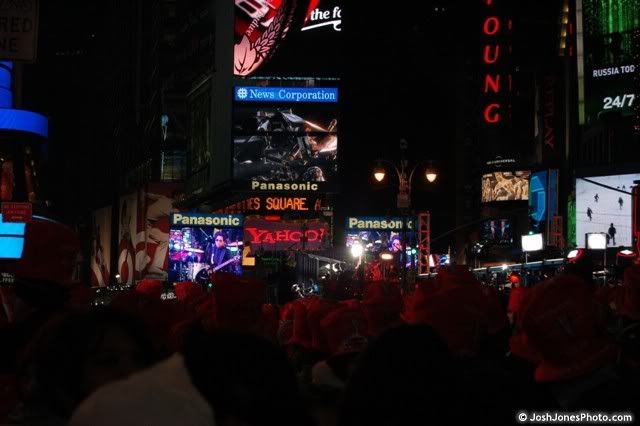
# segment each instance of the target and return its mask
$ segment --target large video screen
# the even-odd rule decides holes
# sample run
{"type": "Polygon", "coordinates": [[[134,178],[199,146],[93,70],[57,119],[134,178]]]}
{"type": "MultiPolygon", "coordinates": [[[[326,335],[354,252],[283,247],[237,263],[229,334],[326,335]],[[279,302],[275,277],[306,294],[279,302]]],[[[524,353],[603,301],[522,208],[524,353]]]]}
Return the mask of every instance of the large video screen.
{"type": "Polygon", "coordinates": [[[500,172],[485,173],[482,177],[482,202],[509,201],[528,200],[529,182],[530,171],[500,172]]]}
{"type": "Polygon", "coordinates": [[[636,32],[640,29],[640,0],[583,0],[583,9],[585,84],[585,123],[591,123],[600,118],[605,113],[615,111],[625,116],[635,114],[634,107],[638,100],[638,87],[633,81],[637,77],[639,64],[635,58],[640,51],[636,32]]]}
{"type": "Polygon", "coordinates": [[[234,151],[233,155],[234,179],[244,187],[256,191],[289,191],[296,190],[319,191],[328,190],[337,180],[338,133],[338,89],[334,87],[321,88],[281,87],[254,87],[240,86],[235,88],[235,99],[233,117],[233,133],[234,151]]]}
{"type": "Polygon", "coordinates": [[[608,246],[614,247],[621,246],[628,247],[632,245],[631,218],[631,189],[635,180],[640,180],[640,173],[623,175],[577,178],[576,183],[576,243],[578,247],[585,247],[585,233],[608,233],[608,246]]]}
{"type": "Polygon", "coordinates": [[[490,219],[481,223],[481,237],[483,241],[492,243],[503,244],[509,244],[513,243],[513,235],[512,222],[508,219],[490,219]]]}
{"type": "Polygon", "coordinates": [[[342,28],[342,0],[235,0],[234,45],[234,75],[243,77],[254,76],[339,76],[341,64],[342,28]]]}
{"type": "Polygon", "coordinates": [[[244,240],[244,234],[242,217],[238,215],[216,215],[193,213],[177,213],[171,215],[171,226],[169,240],[169,282],[191,281],[204,285],[215,281],[215,273],[220,272],[232,273],[238,275],[242,275],[242,260],[244,240]]]}

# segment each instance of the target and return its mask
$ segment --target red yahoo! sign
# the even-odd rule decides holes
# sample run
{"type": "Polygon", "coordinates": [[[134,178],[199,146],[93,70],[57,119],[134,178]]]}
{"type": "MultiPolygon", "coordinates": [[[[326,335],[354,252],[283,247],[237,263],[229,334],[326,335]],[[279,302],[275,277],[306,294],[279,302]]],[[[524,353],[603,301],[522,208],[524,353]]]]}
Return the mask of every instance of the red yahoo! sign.
{"type": "Polygon", "coordinates": [[[306,250],[319,250],[329,231],[329,227],[327,223],[318,220],[308,221],[302,223],[294,222],[271,222],[261,219],[246,218],[245,222],[244,233],[246,241],[250,242],[252,254],[257,250],[277,251],[281,250],[302,248],[303,244],[306,250]]]}
{"type": "Polygon", "coordinates": [[[483,21],[482,30],[485,41],[482,53],[483,64],[487,67],[483,81],[483,103],[482,114],[484,122],[488,124],[498,124],[502,119],[501,113],[504,109],[503,101],[500,96],[507,90],[511,92],[512,84],[512,78],[511,74],[500,74],[504,69],[505,58],[511,47],[501,43],[500,35],[511,30],[511,19],[507,20],[494,14],[495,10],[495,6],[493,0],[484,0],[485,4],[489,9],[483,21]]]}

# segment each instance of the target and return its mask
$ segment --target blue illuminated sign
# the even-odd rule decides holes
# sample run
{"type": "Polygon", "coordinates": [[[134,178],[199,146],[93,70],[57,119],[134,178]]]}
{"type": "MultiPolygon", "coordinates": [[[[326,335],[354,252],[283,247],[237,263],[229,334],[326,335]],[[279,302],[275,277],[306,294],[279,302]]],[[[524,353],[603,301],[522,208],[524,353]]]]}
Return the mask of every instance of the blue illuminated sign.
{"type": "Polygon", "coordinates": [[[24,245],[25,223],[6,223],[2,221],[2,216],[0,213],[0,259],[20,259],[22,256],[24,245]]]}
{"type": "Polygon", "coordinates": [[[31,133],[38,135],[44,138],[48,138],[48,119],[42,115],[31,111],[12,109],[0,109],[0,130],[19,131],[31,133]]]}
{"type": "Polygon", "coordinates": [[[302,88],[264,87],[237,86],[234,91],[234,95],[235,101],[242,102],[277,102],[300,103],[338,103],[338,88],[324,88],[320,87],[306,88],[302,88]]]}

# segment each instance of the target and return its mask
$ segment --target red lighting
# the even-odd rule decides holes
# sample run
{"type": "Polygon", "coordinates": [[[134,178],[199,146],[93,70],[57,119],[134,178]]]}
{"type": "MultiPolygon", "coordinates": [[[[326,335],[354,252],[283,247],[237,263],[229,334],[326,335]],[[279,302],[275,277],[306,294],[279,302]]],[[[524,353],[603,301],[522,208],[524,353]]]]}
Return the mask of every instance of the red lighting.
{"type": "Polygon", "coordinates": [[[496,63],[499,57],[499,46],[497,45],[492,46],[488,45],[485,45],[483,55],[483,60],[485,64],[491,64],[496,63]],[[490,57],[491,53],[491,49],[493,46],[493,56],[492,58],[490,57]]]}
{"type": "Polygon", "coordinates": [[[496,111],[500,108],[500,104],[496,103],[492,103],[487,105],[484,109],[483,114],[484,119],[486,123],[494,124],[500,121],[500,114],[496,111]]]}
{"type": "Polygon", "coordinates": [[[498,93],[500,88],[500,75],[496,75],[492,77],[490,74],[486,74],[485,77],[484,92],[485,94],[489,92],[490,88],[494,93],[498,93]]]}
{"type": "Polygon", "coordinates": [[[276,222],[281,220],[281,216],[279,215],[265,215],[264,218],[267,222],[268,221],[276,222]]]}
{"type": "Polygon", "coordinates": [[[496,34],[499,30],[500,26],[500,22],[498,18],[494,16],[491,16],[486,18],[483,25],[483,31],[485,35],[492,36],[496,34]]]}

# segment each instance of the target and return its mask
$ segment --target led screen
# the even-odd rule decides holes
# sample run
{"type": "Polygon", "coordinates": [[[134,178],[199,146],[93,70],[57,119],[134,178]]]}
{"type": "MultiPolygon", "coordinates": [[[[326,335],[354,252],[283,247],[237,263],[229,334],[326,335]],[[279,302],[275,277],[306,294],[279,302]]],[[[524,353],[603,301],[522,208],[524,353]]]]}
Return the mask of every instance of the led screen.
{"type": "Polygon", "coordinates": [[[233,138],[234,150],[233,157],[234,179],[240,185],[252,190],[265,191],[321,191],[329,188],[337,182],[338,133],[338,89],[334,87],[303,88],[299,87],[261,87],[239,86],[235,90],[235,100],[233,118],[233,138]]]}
{"type": "Polygon", "coordinates": [[[634,180],[640,180],[640,174],[628,174],[624,175],[577,178],[576,183],[576,242],[578,247],[585,247],[585,233],[605,233],[609,235],[608,242],[608,247],[623,246],[631,246],[631,190],[634,180]]]}
{"type": "Polygon", "coordinates": [[[482,202],[507,201],[528,200],[529,182],[530,171],[518,171],[514,172],[495,172],[482,175],[482,202]]]}
{"type": "Polygon", "coordinates": [[[341,67],[342,25],[342,0],[235,0],[234,41],[234,75],[243,77],[254,76],[301,76],[338,75],[341,67]]]}
{"type": "Polygon", "coordinates": [[[196,282],[203,285],[215,280],[215,273],[220,272],[232,273],[238,275],[242,274],[242,260],[244,240],[244,233],[241,219],[234,223],[225,222],[221,220],[215,220],[231,217],[238,218],[238,215],[176,214],[172,214],[169,241],[169,282],[189,281],[196,282]]]}
{"type": "Polygon", "coordinates": [[[585,123],[591,123],[600,118],[607,112],[618,112],[625,116],[634,114],[634,108],[638,100],[638,86],[633,82],[638,73],[638,61],[635,57],[640,51],[637,32],[640,27],[640,0],[584,0],[583,4],[585,95],[585,123]]]}

